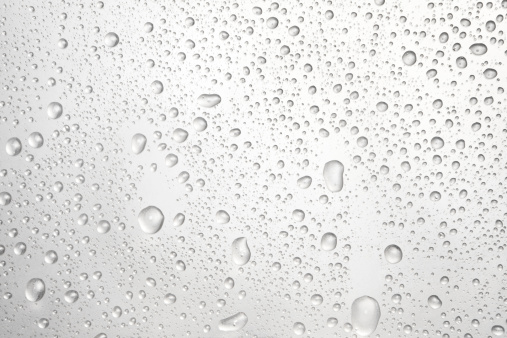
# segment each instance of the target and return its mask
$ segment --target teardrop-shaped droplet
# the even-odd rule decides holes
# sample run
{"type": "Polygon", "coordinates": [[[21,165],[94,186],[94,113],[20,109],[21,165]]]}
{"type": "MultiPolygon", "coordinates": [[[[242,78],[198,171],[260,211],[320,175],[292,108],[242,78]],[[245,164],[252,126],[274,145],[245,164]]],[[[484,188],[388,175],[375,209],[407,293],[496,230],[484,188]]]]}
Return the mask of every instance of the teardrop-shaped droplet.
{"type": "Polygon", "coordinates": [[[428,305],[433,309],[438,309],[442,306],[442,302],[439,297],[435,295],[431,295],[428,299],[428,305]]]}
{"type": "Polygon", "coordinates": [[[218,224],[225,224],[229,222],[230,221],[230,217],[228,213],[224,210],[221,210],[217,211],[215,219],[218,224]]]}
{"type": "Polygon", "coordinates": [[[164,216],[161,210],[154,206],[149,206],[143,209],[142,209],[138,216],[138,222],[142,231],[148,234],[154,234],[160,230],[164,222],[164,216]]]}
{"type": "Polygon", "coordinates": [[[186,130],[179,128],[178,128],[173,131],[172,139],[176,142],[178,143],[182,143],[185,142],[188,137],[188,133],[186,130]]]}
{"type": "Polygon", "coordinates": [[[343,179],[344,167],[342,163],[336,160],[334,160],[326,163],[324,167],[323,174],[324,179],[327,187],[331,192],[338,192],[342,190],[343,186],[343,179]]]}
{"type": "Polygon", "coordinates": [[[165,158],[165,163],[167,167],[171,168],[175,166],[178,162],[178,156],[174,154],[170,153],[165,158]]]}
{"type": "Polygon", "coordinates": [[[374,298],[367,296],[363,296],[358,298],[352,303],[351,310],[351,322],[353,326],[357,333],[361,336],[368,336],[375,331],[379,321],[381,313],[379,304],[374,298]]]}
{"type": "Polygon", "coordinates": [[[239,238],[238,238],[233,241],[231,251],[232,249],[232,259],[235,264],[241,266],[247,264],[251,257],[251,252],[249,248],[247,243],[247,239],[245,237],[241,237],[239,238]]]}
{"type": "Polygon", "coordinates": [[[177,227],[182,225],[184,223],[185,219],[185,215],[181,213],[179,213],[174,217],[173,222],[173,226],[177,227]]]}
{"type": "Polygon", "coordinates": [[[132,152],[135,154],[139,154],[143,152],[145,148],[147,142],[147,138],[143,134],[137,133],[132,137],[131,146],[132,152]]]}

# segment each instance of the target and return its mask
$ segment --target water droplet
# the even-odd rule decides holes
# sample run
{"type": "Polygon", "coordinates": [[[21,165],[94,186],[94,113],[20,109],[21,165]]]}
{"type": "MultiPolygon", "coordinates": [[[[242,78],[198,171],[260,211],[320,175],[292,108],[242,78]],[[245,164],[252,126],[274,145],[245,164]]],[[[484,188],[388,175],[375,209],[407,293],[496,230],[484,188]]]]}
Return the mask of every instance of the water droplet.
{"type": "Polygon", "coordinates": [[[25,291],[25,295],[26,299],[32,302],[36,302],[41,300],[42,299],[44,295],[46,290],[44,281],[42,279],[38,278],[34,278],[30,280],[29,280],[26,286],[25,291]]]}
{"type": "Polygon", "coordinates": [[[373,298],[368,296],[363,296],[358,298],[352,303],[351,310],[351,322],[353,326],[359,335],[363,336],[367,336],[371,334],[375,331],[379,321],[381,315],[379,303],[373,298]]]}
{"type": "Polygon", "coordinates": [[[338,192],[342,190],[343,186],[343,179],[344,167],[342,163],[336,160],[334,160],[326,163],[324,167],[323,174],[324,179],[327,187],[331,192],[338,192]]]}
{"type": "Polygon", "coordinates": [[[143,209],[142,209],[138,216],[138,221],[141,229],[144,233],[149,234],[154,234],[158,232],[161,228],[164,222],[164,216],[161,210],[154,206],[149,206],[143,209]]]}
{"type": "Polygon", "coordinates": [[[248,318],[246,314],[242,312],[240,312],[236,314],[219,321],[218,329],[221,331],[227,332],[231,332],[238,331],[245,327],[248,321],[248,318]]]}
{"type": "Polygon", "coordinates": [[[231,251],[232,249],[232,259],[235,264],[241,266],[246,264],[250,261],[251,253],[247,243],[247,239],[245,237],[241,237],[239,238],[238,238],[233,241],[231,251]]]}

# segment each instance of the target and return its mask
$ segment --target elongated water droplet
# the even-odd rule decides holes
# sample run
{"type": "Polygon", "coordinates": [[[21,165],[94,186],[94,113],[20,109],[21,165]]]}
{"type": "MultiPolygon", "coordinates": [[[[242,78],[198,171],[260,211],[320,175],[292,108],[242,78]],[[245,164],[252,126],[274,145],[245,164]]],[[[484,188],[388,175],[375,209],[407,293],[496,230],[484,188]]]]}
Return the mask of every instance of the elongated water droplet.
{"type": "Polygon", "coordinates": [[[245,327],[248,321],[248,318],[246,314],[242,312],[240,312],[236,314],[219,321],[218,329],[221,331],[227,332],[231,332],[238,331],[245,327]]]}
{"type": "Polygon", "coordinates": [[[231,251],[232,249],[232,259],[235,264],[241,266],[246,264],[250,260],[251,254],[250,250],[247,243],[247,239],[245,237],[241,237],[239,238],[238,238],[233,241],[231,251]]]}
{"type": "Polygon", "coordinates": [[[326,163],[324,167],[323,174],[324,179],[327,187],[331,192],[338,192],[342,190],[343,186],[343,179],[344,167],[342,163],[336,160],[334,160],[326,163]]]}
{"type": "Polygon", "coordinates": [[[367,336],[371,334],[375,331],[379,321],[381,313],[379,304],[374,298],[367,296],[363,296],[358,298],[352,303],[351,310],[351,322],[353,326],[357,333],[361,336],[367,336]]]}

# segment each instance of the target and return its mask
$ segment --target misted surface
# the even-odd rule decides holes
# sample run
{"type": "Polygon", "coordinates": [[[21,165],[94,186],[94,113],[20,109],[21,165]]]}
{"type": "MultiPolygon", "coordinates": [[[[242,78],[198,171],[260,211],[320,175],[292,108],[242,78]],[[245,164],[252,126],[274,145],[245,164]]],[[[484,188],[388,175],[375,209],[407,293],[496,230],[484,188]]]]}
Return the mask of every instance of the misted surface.
{"type": "Polygon", "coordinates": [[[401,1],[397,0],[345,1],[70,1],[0,0],[0,337],[317,337],[412,337],[479,338],[505,336],[507,321],[506,226],[507,122],[505,109],[507,1],[401,1]]]}

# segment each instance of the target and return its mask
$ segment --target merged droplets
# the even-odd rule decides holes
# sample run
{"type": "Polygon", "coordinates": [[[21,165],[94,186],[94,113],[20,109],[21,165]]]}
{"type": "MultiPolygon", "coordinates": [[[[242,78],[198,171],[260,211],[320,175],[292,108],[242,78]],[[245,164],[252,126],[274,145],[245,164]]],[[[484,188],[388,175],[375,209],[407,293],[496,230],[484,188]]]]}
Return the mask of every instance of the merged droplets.
{"type": "Polygon", "coordinates": [[[44,296],[46,289],[45,284],[43,280],[39,278],[31,278],[26,285],[25,291],[25,295],[26,299],[32,302],[36,302],[41,300],[44,296]]]}
{"type": "Polygon", "coordinates": [[[236,314],[221,320],[220,321],[218,327],[219,331],[229,332],[233,332],[238,331],[242,329],[246,326],[248,322],[248,318],[246,314],[242,312],[240,312],[236,314]]]}
{"type": "Polygon", "coordinates": [[[340,192],[342,189],[344,184],[343,179],[344,167],[342,163],[336,160],[334,160],[326,163],[324,167],[323,174],[324,180],[327,187],[331,192],[340,192]]]}
{"type": "Polygon", "coordinates": [[[379,303],[373,298],[368,296],[363,296],[358,298],[352,303],[351,310],[351,322],[358,335],[363,336],[368,336],[375,331],[379,321],[381,315],[379,303]]]}
{"type": "Polygon", "coordinates": [[[232,259],[235,264],[240,266],[244,265],[248,263],[251,257],[251,252],[249,248],[247,243],[247,239],[245,237],[242,237],[238,238],[233,241],[231,249],[232,253],[232,259]]]}
{"type": "Polygon", "coordinates": [[[138,222],[141,229],[144,233],[149,234],[154,234],[158,232],[161,228],[164,222],[164,216],[161,210],[154,206],[149,206],[143,209],[142,209],[138,216],[138,222]]]}

